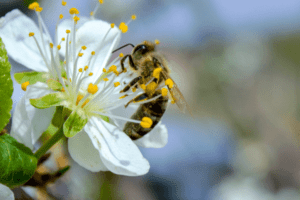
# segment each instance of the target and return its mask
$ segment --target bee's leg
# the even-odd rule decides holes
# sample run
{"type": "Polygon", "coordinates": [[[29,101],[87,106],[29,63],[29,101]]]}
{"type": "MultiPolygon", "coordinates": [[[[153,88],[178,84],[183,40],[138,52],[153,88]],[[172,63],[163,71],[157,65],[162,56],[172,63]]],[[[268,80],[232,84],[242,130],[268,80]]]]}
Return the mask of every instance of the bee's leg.
{"type": "Polygon", "coordinates": [[[148,97],[147,93],[142,93],[144,94],[141,94],[137,96],[128,102],[125,106],[125,109],[130,103],[134,102],[138,102],[143,101],[148,99],[148,97]]]}
{"type": "Polygon", "coordinates": [[[142,76],[140,76],[135,78],[127,84],[120,92],[120,93],[125,92],[127,91],[141,79],[142,79],[142,76]]]}
{"type": "Polygon", "coordinates": [[[133,60],[130,54],[125,55],[123,58],[122,58],[120,62],[121,66],[121,72],[118,73],[120,74],[124,72],[126,72],[126,70],[124,64],[125,61],[128,56],[129,60],[130,66],[136,70],[137,70],[137,67],[134,65],[133,60]]]}

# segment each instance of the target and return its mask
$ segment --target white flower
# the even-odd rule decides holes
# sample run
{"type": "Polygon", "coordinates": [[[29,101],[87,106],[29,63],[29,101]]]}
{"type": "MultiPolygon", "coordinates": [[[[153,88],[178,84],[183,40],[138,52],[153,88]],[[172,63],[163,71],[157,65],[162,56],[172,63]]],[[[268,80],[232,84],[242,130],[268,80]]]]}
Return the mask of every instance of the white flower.
{"type": "Polygon", "coordinates": [[[119,57],[108,64],[112,51],[117,48],[121,35],[120,30],[103,21],[83,18],[78,21],[77,12],[74,8],[70,9],[71,19],[64,20],[58,25],[53,44],[38,11],[42,9],[37,4],[35,8],[40,23],[38,28],[33,21],[17,10],[13,10],[0,20],[0,36],[5,44],[10,58],[37,72],[47,72],[43,75],[48,79],[61,84],[62,88],[55,90],[48,84],[40,82],[28,86],[26,93],[17,105],[14,114],[11,135],[21,142],[31,148],[51,122],[55,108],[37,109],[30,104],[29,99],[35,99],[49,94],[53,94],[60,98],[59,104],[69,109],[82,118],[86,118],[87,122],[82,130],[69,139],[68,146],[71,157],[82,166],[94,172],[110,170],[114,173],[131,176],[141,175],[147,173],[150,167],[148,161],[144,158],[136,145],[158,148],[163,147],[167,142],[167,131],[164,125],[159,124],[146,136],[134,142],[118,127],[116,119],[131,121],[139,123],[139,121],[112,115],[112,110],[122,106],[136,94],[128,94],[126,98],[121,98],[120,90],[122,81],[126,77],[126,73],[118,74],[115,68],[119,66],[119,57]],[[64,65],[60,63],[59,54],[64,57],[64,65]],[[65,70],[66,76],[61,77],[65,70]],[[85,23],[80,24],[81,20],[85,23]]]}
{"type": "Polygon", "coordinates": [[[12,200],[16,199],[14,198],[14,194],[10,189],[10,188],[2,184],[0,184],[0,199],[7,200],[12,200]]]}

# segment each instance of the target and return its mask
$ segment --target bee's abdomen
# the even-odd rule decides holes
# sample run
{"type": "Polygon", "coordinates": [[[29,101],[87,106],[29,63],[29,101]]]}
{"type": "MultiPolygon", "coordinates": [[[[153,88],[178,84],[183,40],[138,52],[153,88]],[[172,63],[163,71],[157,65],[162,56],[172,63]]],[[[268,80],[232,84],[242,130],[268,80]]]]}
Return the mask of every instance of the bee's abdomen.
{"type": "Polygon", "coordinates": [[[151,127],[149,128],[144,128],[137,123],[129,122],[126,123],[123,130],[132,140],[135,140],[140,138],[152,130],[160,120],[162,117],[167,107],[168,102],[168,98],[166,97],[162,97],[162,96],[157,99],[153,101],[140,105],[137,110],[131,117],[131,119],[139,120],[141,121],[143,117],[148,117],[152,119],[153,123],[151,127]]]}

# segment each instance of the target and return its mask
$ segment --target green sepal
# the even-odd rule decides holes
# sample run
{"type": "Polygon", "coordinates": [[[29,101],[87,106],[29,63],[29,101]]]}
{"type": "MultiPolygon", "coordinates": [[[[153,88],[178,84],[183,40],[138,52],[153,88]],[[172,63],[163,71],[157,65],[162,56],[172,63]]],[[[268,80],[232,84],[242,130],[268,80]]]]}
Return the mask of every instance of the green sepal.
{"type": "Polygon", "coordinates": [[[63,106],[57,106],[56,109],[54,116],[53,116],[51,124],[54,126],[59,128],[60,127],[61,127],[64,121],[63,116],[63,108],[64,110],[63,106]]]}
{"type": "Polygon", "coordinates": [[[68,137],[72,137],[76,135],[79,131],[81,131],[88,121],[88,118],[84,115],[80,115],[78,112],[74,111],[69,115],[69,116],[67,120],[65,122],[63,126],[63,131],[65,136],[68,137]]]}
{"type": "Polygon", "coordinates": [[[48,81],[47,79],[47,84],[49,87],[50,88],[55,91],[61,91],[63,87],[61,83],[58,81],[53,79],[49,79],[48,81]]]}
{"type": "Polygon", "coordinates": [[[62,99],[62,94],[59,92],[55,93],[51,93],[39,98],[35,99],[30,99],[30,101],[31,105],[37,108],[42,109],[48,108],[53,106],[57,106],[61,105],[62,101],[64,101],[63,97],[62,99]]]}
{"type": "Polygon", "coordinates": [[[102,119],[107,122],[109,122],[109,117],[101,115],[100,114],[101,119],[102,119]]]}
{"type": "Polygon", "coordinates": [[[13,104],[11,97],[13,92],[13,82],[12,82],[10,73],[11,67],[10,63],[8,62],[8,58],[6,50],[1,38],[0,39],[0,87],[0,95],[1,93],[0,102],[0,131],[4,128],[9,121],[11,115],[10,112],[12,108],[12,104],[13,104]]]}
{"type": "Polygon", "coordinates": [[[14,76],[15,80],[20,84],[24,83],[25,82],[29,81],[29,85],[34,84],[39,81],[40,82],[46,82],[48,73],[44,72],[21,72],[19,73],[15,73],[14,76]]]}
{"type": "Polygon", "coordinates": [[[37,163],[38,161],[29,148],[22,144],[17,142],[14,138],[7,134],[5,134],[0,136],[0,183],[1,183],[9,187],[14,187],[19,186],[27,182],[33,175],[37,167],[37,163]]]}

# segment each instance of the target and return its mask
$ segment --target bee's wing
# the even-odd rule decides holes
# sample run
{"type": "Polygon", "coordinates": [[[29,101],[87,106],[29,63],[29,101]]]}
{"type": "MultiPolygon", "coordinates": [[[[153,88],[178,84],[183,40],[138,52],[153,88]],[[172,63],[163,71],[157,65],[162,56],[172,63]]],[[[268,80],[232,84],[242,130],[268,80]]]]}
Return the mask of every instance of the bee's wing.
{"type": "Polygon", "coordinates": [[[184,97],[180,91],[177,85],[174,81],[166,72],[162,71],[163,77],[165,80],[169,78],[173,81],[173,87],[171,88],[168,87],[170,94],[173,100],[177,105],[181,111],[185,113],[187,111],[192,115],[190,108],[188,105],[188,104],[184,98],[184,97]]]}

